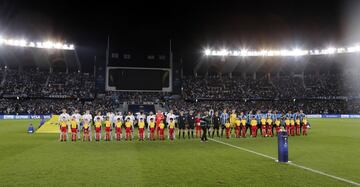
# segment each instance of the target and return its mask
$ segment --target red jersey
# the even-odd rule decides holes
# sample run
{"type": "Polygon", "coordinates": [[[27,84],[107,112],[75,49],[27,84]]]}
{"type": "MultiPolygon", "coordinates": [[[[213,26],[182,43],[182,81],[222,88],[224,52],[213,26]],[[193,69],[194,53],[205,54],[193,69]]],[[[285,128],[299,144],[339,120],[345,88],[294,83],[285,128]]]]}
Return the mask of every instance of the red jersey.
{"type": "Polygon", "coordinates": [[[156,116],[156,124],[158,124],[164,119],[164,115],[161,113],[157,113],[156,116]]]}
{"type": "Polygon", "coordinates": [[[200,123],[201,119],[202,118],[197,118],[199,117],[195,118],[195,123],[200,123]]]}

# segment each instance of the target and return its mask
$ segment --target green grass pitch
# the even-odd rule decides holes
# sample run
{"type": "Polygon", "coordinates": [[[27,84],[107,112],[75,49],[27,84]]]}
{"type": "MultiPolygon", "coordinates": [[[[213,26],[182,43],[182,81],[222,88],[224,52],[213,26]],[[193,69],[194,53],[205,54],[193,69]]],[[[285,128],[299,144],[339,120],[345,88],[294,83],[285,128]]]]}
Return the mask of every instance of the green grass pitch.
{"type": "MultiPolygon", "coordinates": [[[[26,129],[30,121],[37,125],[40,121],[18,120],[0,120],[0,186],[303,186],[352,186],[350,184],[286,164],[277,163],[273,160],[212,141],[203,144],[198,140],[185,140],[145,142],[114,142],[58,142],[58,134],[39,134],[27,135],[26,129]]],[[[307,137],[289,137],[289,160],[297,164],[360,183],[360,120],[352,119],[311,119],[312,128],[307,137]]],[[[227,143],[249,149],[273,157],[277,157],[277,138],[259,138],[253,139],[219,139],[227,143]]]]}

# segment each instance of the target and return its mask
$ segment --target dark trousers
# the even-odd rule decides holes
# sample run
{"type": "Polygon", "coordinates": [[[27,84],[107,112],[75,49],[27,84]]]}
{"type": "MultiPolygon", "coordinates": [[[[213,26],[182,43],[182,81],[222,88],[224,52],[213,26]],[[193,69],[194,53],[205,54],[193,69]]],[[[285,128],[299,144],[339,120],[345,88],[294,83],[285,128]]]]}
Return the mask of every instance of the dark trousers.
{"type": "Polygon", "coordinates": [[[207,141],[207,134],[206,130],[207,132],[207,127],[205,126],[203,126],[201,127],[203,132],[202,131],[202,135],[201,140],[203,141],[207,141]]]}

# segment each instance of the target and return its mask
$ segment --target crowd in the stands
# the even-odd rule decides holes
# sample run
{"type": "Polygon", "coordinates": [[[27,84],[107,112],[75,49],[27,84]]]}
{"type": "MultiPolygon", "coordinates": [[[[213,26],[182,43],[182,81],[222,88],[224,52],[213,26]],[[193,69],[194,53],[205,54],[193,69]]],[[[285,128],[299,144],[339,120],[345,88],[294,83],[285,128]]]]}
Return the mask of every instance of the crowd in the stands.
{"type": "Polygon", "coordinates": [[[224,108],[235,109],[242,111],[258,110],[265,111],[270,109],[274,110],[289,111],[304,110],[305,113],[360,113],[359,91],[360,81],[349,82],[345,77],[335,74],[284,75],[260,76],[240,76],[220,75],[198,76],[185,76],[182,80],[182,93],[142,92],[107,92],[100,94],[95,92],[95,82],[93,74],[76,72],[68,73],[45,72],[37,70],[2,70],[0,72],[0,113],[7,114],[38,114],[59,113],[62,108],[76,108],[83,111],[87,109],[94,111],[115,111],[125,103],[130,104],[160,104],[174,110],[198,110],[209,109],[220,110],[224,108]],[[172,97],[176,94],[180,97],[172,97]]]}

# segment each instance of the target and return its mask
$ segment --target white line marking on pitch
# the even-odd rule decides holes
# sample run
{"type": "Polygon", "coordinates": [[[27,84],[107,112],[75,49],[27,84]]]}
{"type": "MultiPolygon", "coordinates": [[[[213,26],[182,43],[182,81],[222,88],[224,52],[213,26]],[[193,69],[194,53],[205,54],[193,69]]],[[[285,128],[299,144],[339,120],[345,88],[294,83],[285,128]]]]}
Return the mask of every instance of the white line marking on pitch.
{"type": "MultiPolygon", "coordinates": [[[[326,173],[318,170],[313,169],[303,166],[296,164],[292,162],[288,162],[287,164],[300,168],[306,170],[311,171],[311,172],[326,176],[337,180],[351,184],[356,186],[360,186],[360,183],[359,183],[346,179],[332,175],[326,173]]],[[[213,139],[208,139],[215,142],[225,145],[238,149],[255,154],[259,156],[260,156],[274,160],[278,160],[275,158],[258,152],[241,147],[237,146],[221,141],[213,139]]]]}

